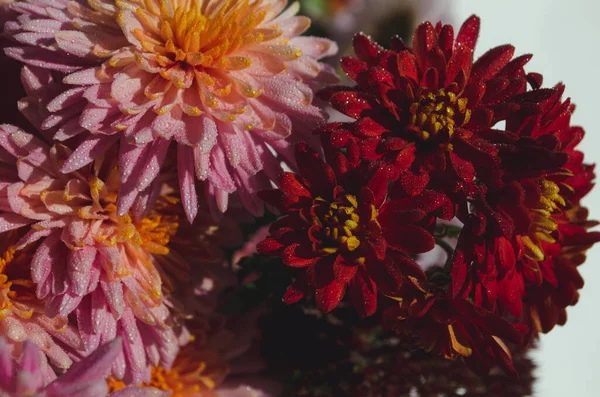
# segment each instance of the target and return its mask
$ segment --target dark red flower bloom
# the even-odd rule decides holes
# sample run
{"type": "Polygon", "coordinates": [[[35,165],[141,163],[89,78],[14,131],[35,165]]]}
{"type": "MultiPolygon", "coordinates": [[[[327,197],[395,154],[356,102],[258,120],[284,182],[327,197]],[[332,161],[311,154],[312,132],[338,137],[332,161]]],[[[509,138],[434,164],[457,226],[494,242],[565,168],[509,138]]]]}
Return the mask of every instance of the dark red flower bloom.
{"type": "Polygon", "coordinates": [[[538,110],[538,103],[552,93],[546,90],[539,90],[534,94],[526,93],[527,81],[537,84],[539,77],[535,74],[526,75],[522,67],[531,59],[526,55],[513,59],[514,48],[509,45],[494,48],[473,63],[473,54],[479,30],[479,18],[473,16],[464,23],[455,40],[452,26],[439,24],[435,27],[429,22],[422,23],[415,32],[412,49],[408,47],[398,38],[392,39],[391,50],[386,50],[359,33],[354,39],[356,58],[347,57],[342,60],[342,68],[350,78],[357,82],[356,87],[333,87],[323,90],[319,95],[324,99],[329,100],[334,108],[357,120],[349,123],[333,123],[323,129],[324,144],[357,153],[360,159],[370,162],[370,166],[385,170],[389,178],[408,194],[417,194],[427,187],[441,190],[450,196],[464,197],[476,189],[475,180],[496,180],[501,173],[496,147],[478,134],[515,112],[530,113],[538,110]]]}
{"type": "Polygon", "coordinates": [[[398,304],[386,309],[384,314],[386,327],[395,330],[401,337],[412,338],[418,346],[429,352],[435,353],[449,359],[463,358],[475,372],[485,374],[495,365],[501,366],[506,372],[516,376],[505,341],[521,345],[527,326],[511,324],[501,317],[481,307],[474,305],[471,301],[460,298],[455,299],[449,296],[446,290],[449,280],[445,270],[437,268],[428,271],[427,280],[414,278],[409,276],[397,298],[398,304]]]}
{"type": "Polygon", "coordinates": [[[453,263],[453,296],[471,297],[477,304],[496,311],[498,301],[514,318],[521,318],[523,311],[523,300],[530,289],[536,289],[547,283],[554,284],[558,281],[545,269],[545,263],[553,263],[551,256],[561,251],[563,235],[560,224],[570,224],[565,212],[577,207],[580,200],[593,186],[594,166],[583,164],[583,154],[575,148],[583,137],[583,129],[570,126],[570,116],[574,109],[569,100],[560,100],[565,87],[559,85],[548,99],[540,103],[541,113],[526,116],[516,113],[507,119],[507,131],[486,131],[483,135],[498,148],[498,157],[502,165],[503,173],[500,183],[479,187],[479,192],[470,203],[470,213],[462,216],[465,225],[458,244],[453,263]]]}
{"type": "Polygon", "coordinates": [[[540,332],[546,333],[552,330],[555,325],[565,325],[567,317],[565,307],[575,305],[579,298],[579,291],[584,285],[583,279],[579,272],[578,267],[586,260],[586,251],[594,244],[600,241],[600,232],[592,232],[587,230],[599,223],[595,221],[589,221],[587,208],[576,207],[567,211],[557,219],[559,241],[544,247],[546,258],[540,264],[542,279],[541,285],[534,285],[527,289],[524,302],[525,308],[525,319],[530,325],[532,336],[540,332]]]}
{"type": "Polygon", "coordinates": [[[448,202],[435,192],[425,190],[418,196],[391,199],[387,196],[388,184],[383,172],[376,172],[372,177],[361,170],[351,170],[346,159],[341,153],[330,161],[336,169],[322,161],[314,150],[301,143],[295,148],[299,174],[285,173],[280,180],[279,189],[261,192],[260,197],[286,215],[271,226],[269,236],[257,246],[259,253],[281,257],[285,265],[303,269],[284,297],[284,302],[293,303],[310,293],[315,293],[317,306],[324,312],[329,312],[339,304],[347,288],[353,304],[362,316],[372,315],[376,309],[378,291],[386,293],[396,292],[401,284],[403,274],[421,275],[420,268],[409,255],[429,251],[434,247],[434,239],[428,230],[435,218],[432,212],[451,212],[448,202]]]}

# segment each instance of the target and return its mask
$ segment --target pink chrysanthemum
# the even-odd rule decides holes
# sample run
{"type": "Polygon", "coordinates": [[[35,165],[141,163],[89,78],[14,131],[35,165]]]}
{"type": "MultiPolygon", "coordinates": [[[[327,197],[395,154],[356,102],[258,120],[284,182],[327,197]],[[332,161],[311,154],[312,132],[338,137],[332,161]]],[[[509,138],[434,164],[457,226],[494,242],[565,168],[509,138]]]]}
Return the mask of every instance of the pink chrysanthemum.
{"type": "Polygon", "coordinates": [[[41,126],[56,129],[55,138],[62,141],[82,134],[79,146],[60,168],[65,174],[81,168],[120,138],[120,171],[122,186],[118,202],[119,215],[125,215],[138,194],[156,178],[172,140],[178,143],[178,169],[182,200],[189,220],[197,215],[197,198],[193,179],[208,180],[208,192],[223,212],[226,208],[228,194],[238,190],[247,207],[254,213],[262,212],[262,204],[253,193],[268,186],[268,178],[279,172],[279,161],[270,149],[284,156],[289,155],[290,135],[294,127],[294,139],[308,139],[311,129],[323,121],[322,111],[313,105],[313,89],[321,83],[336,80],[335,72],[316,60],[337,52],[336,44],[328,40],[312,37],[297,37],[311,25],[308,18],[297,15],[297,2],[284,11],[287,0],[135,0],[113,1],[25,0],[12,6],[21,16],[6,25],[6,31],[23,46],[7,48],[8,55],[30,65],[56,71],[62,80],[60,94],[46,105],[52,116],[41,126]]]}
{"type": "Polygon", "coordinates": [[[37,245],[30,263],[36,298],[46,300],[46,314],[50,317],[66,317],[73,312],[87,354],[119,335],[123,336],[123,352],[116,360],[113,369],[116,376],[138,381],[148,378],[150,364],[169,365],[175,356],[178,344],[173,330],[165,324],[170,313],[163,301],[161,279],[154,256],[169,254],[168,241],[178,228],[177,218],[151,210],[145,218],[135,219],[129,214],[117,216],[116,205],[119,182],[118,170],[114,161],[100,156],[89,166],[68,174],[59,173],[60,167],[70,155],[70,150],[59,144],[49,147],[39,140],[13,126],[3,125],[0,129],[0,198],[0,233],[18,229],[27,231],[15,245],[16,250],[20,251],[33,244],[37,245]]]}
{"type": "Polygon", "coordinates": [[[23,342],[27,340],[39,346],[44,354],[40,359],[38,364],[44,371],[44,379],[49,380],[54,378],[55,374],[48,364],[47,358],[54,368],[60,371],[65,370],[72,364],[72,360],[65,348],[72,352],[82,349],[82,342],[76,330],[68,324],[66,318],[60,317],[50,318],[44,314],[44,302],[36,298],[34,285],[31,280],[30,263],[34,249],[33,245],[19,251],[15,250],[15,244],[19,239],[19,232],[9,232],[4,234],[0,240],[0,335],[5,338],[4,344],[13,357],[19,356],[24,348],[23,342]]]}

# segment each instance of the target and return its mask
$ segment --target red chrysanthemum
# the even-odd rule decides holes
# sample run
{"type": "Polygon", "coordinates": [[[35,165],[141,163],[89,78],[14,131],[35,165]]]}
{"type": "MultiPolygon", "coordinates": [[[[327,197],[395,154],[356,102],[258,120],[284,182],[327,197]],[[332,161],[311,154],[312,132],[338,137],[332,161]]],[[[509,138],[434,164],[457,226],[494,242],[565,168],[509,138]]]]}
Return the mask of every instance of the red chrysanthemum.
{"type": "Polygon", "coordinates": [[[427,351],[438,354],[448,359],[463,357],[472,369],[480,373],[485,373],[495,365],[500,365],[507,373],[517,376],[511,361],[510,353],[504,342],[521,344],[527,327],[511,324],[497,315],[462,298],[455,299],[449,296],[446,290],[448,286],[448,274],[441,267],[429,270],[427,280],[408,277],[398,297],[394,298],[399,304],[389,307],[384,313],[386,326],[395,330],[401,336],[413,338],[415,344],[427,351]]]}
{"type": "Polygon", "coordinates": [[[524,300],[524,320],[529,324],[532,336],[541,332],[546,333],[552,330],[555,325],[564,325],[567,319],[566,307],[574,305],[578,302],[579,296],[578,290],[583,287],[584,282],[578,268],[586,260],[586,252],[591,246],[600,241],[600,232],[587,231],[590,227],[596,226],[599,222],[587,220],[588,212],[586,208],[576,207],[566,212],[563,217],[557,220],[560,243],[549,244],[545,247],[546,259],[539,263],[541,283],[528,288],[524,300]]]}
{"type": "Polygon", "coordinates": [[[582,128],[570,126],[570,117],[574,109],[569,100],[560,100],[565,87],[561,85],[553,89],[551,97],[539,103],[539,114],[525,116],[517,113],[508,118],[505,131],[487,131],[483,133],[489,141],[495,143],[503,172],[499,183],[481,186],[471,202],[469,214],[461,214],[465,225],[454,256],[453,273],[453,295],[473,298],[476,303],[495,311],[498,303],[517,319],[523,314],[523,299],[530,289],[548,283],[555,285],[557,281],[544,267],[544,263],[554,263],[553,255],[560,255],[564,234],[560,229],[561,224],[568,228],[573,227],[563,213],[578,206],[580,199],[593,187],[594,166],[583,163],[583,154],[575,148],[584,136],[582,128]]]}
{"type": "Polygon", "coordinates": [[[425,188],[432,188],[443,191],[449,196],[462,198],[476,189],[475,180],[496,180],[501,173],[497,157],[498,149],[479,134],[515,112],[535,112],[541,100],[550,94],[546,89],[534,93],[526,92],[528,81],[537,86],[540,77],[536,74],[525,74],[523,67],[530,59],[530,54],[513,59],[514,48],[508,44],[494,48],[473,63],[473,53],[479,30],[479,18],[473,16],[466,21],[459,31],[455,40],[452,26],[439,24],[435,27],[429,22],[422,23],[415,32],[412,48],[407,47],[398,37],[391,40],[391,50],[384,49],[362,34],[356,36],[353,44],[357,58],[347,57],[342,60],[342,68],[350,78],[357,82],[356,87],[331,87],[321,92],[321,97],[330,101],[333,107],[357,121],[330,124],[323,131],[325,144],[357,153],[362,160],[370,162],[370,166],[386,170],[391,181],[396,181],[399,188],[410,194],[417,194],[425,188]]]}
{"type": "Polygon", "coordinates": [[[269,236],[257,246],[259,253],[281,257],[286,265],[303,269],[284,297],[286,303],[294,303],[310,293],[315,292],[317,305],[324,313],[333,310],[340,302],[348,288],[353,304],[361,315],[372,315],[376,309],[378,291],[392,293],[397,291],[402,281],[402,274],[421,275],[420,268],[409,255],[428,251],[434,247],[434,239],[428,230],[435,218],[434,211],[446,216],[451,210],[441,195],[432,191],[424,191],[417,196],[392,199],[387,196],[388,184],[384,174],[378,171],[370,178],[361,170],[351,169],[345,156],[339,153],[330,160],[331,166],[320,159],[318,154],[304,143],[296,147],[296,159],[300,174],[286,173],[281,176],[279,189],[262,192],[260,197],[286,215],[271,226],[269,236]]]}

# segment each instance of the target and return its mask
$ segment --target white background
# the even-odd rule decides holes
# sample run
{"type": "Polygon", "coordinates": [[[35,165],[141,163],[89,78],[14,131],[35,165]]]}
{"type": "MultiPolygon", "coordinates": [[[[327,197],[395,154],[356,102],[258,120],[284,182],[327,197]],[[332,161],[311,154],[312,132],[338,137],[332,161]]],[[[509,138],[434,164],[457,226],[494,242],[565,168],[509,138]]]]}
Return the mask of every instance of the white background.
{"type": "MultiPolygon", "coordinates": [[[[482,26],[476,54],[480,55],[486,50],[499,44],[512,43],[516,48],[516,55],[533,52],[534,56],[528,66],[527,71],[536,71],[544,74],[544,86],[552,86],[561,80],[567,85],[566,94],[572,98],[577,107],[572,122],[584,127],[587,134],[582,144],[588,162],[600,163],[600,22],[600,1],[589,0],[437,0],[454,2],[452,20],[459,24],[474,12],[482,18],[482,26]]],[[[563,327],[557,327],[548,335],[542,337],[540,350],[533,355],[538,365],[535,396],[546,397],[600,397],[600,306],[600,246],[589,251],[588,259],[581,269],[586,283],[577,306],[568,309],[568,323],[563,327]]],[[[600,185],[583,201],[591,210],[591,218],[600,219],[600,185]]]]}

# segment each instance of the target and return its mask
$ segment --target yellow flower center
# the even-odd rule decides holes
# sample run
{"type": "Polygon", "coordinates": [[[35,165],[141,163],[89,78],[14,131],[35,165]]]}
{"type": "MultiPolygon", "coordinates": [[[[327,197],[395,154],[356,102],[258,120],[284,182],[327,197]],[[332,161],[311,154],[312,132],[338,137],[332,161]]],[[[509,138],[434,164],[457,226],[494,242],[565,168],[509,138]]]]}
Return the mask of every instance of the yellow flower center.
{"type": "Polygon", "coordinates": [[[441,89],[436,92],[429,92],[421,95],[419,101],[412,104],[410,108],[410,126],[416,129],[419,138],[424,141],[429,139],[434,136],[444,134],[449,138],[454,134],[455,128],[466,124],[470,119],[470,110],[466,108],[467,104],[467,98],[458,98],[456,94],[441,89]]]}
{"type": "MultiPolygon", "coordinates": [[[[166,369],[160,366],[153,366],[151,369],[151,378],[149,382],[143,383],[138,386],[157,389],[171,392],[170,397],[189,397],[202,395],[201,392],[213,390],[223,379],[228,371],[227,367],[219,362],[219,354],[213,351],[199,351],[190,345],[186,345],[180,352],[171,369],[166,369]]],[[[110,392],[118,391],[126,387],[125,383],[109,375],[107,382],[110,392]]]]}
{"type": "Polygon", "coordinates": [[[26,248],[21,251],[16,251],[14,244],[18,241],[16,233],[10,232],[3,236],[3,242],[0,247],[2,253],[0,259],[0,320],[4,320],[9,314],[14,314],[23,319],[30,319],[34,312],[34,306],[40,305],[35,295],[34,284],[30,279],[30,270],[31,250],[26,248]]]}
{"type": "MultiPolygon", "coordinates": [[[[315,214],[308,223],[322,226],[324,231],[323,246],[318,247],[317,250],[326,254],[333,254],[342,249],[352,252],[360,246],[362,237],[364,237],[364,231],[360,221],[360,217],[358,213],[358,203],[357,198],[353,195],[346,195],[335,202],[329,203],[321,198],[315,199],[315,214]]],[[[371,212],[369,221],[376,221],[378,213],[375,207],[371,205],[371,212]]]]}
{"type": "MultiPolygon", "coordinates": [[[[269,2],[244,0],[235,1],[227,0],[124,0],[116,3],[121,9],[135,10],[135,15],[143,28],[135,28],[132,32],[145,51],[156,54],[156,60],[163,69],[159,72],[165,79],[173,81],[178,88],[189,88],[192,82],[192,77],[202,85],[212,86],[222,78],[211,73],[208,69],[217,69],[221,71],[232,71],[245,69],[251,65],[251,59],[239,50],[248,50],[267,53],[278,56],[281,60],[295,60],[303,54],[298,48],[286,45],[257,45],[280,37],[284,33],[274,24],[268,27],[260,26],[265,20],[271,6],[269,2]],[[191,67],[195,73],[184,76],[175,70],[186,70],[191,67]]],[[[259,96],[260,92],[240,81],[236,81],[237,88],[245,95],[251,97],[259,96]]],[[[216,106],[216,99],[207,91],[200,93],[208,106],[216,106]]],[[[117,15],[117,21],[123,29],[128,29],[122,12],[117,15]]],[[[231,86],[226,86],[215,94],[225,96],[231,92],[231,86]]]]}
{"type": "Polygon", "coordinates": [[[121,8],[135,7],[135,12],[144,29],[135,29],[133,33],[147,51],[159,54],[165,58],[158,60],[167,65],[174,61],[183,61],[192,66],[228,68],[236,70],[250,66],[250,60],[244,57],[229,59],[228,55],[241,48],[279,37],[283,32],[278,29],[257,30],[267,14],[268,5],[258,1],[242,0],[238,1],[208,0],[131,0],[122,2],[121,8]]]}
{"type": "Polygon", "coordinates": [[[555,241],[551,234],[557,229],[556,221],[552,218],[552,214],[566,204],[564,199],[560,194],[560,189],[558,185],[551,181],[544,179],[539,184],[541,194],[537,203],[533,208],[529,208],[532,216],[532,223],[528,234],[520,236],[525,248],[525,255],[529,258],[534,260],[541,261],[545,258],[544,252],[541,246],[541,242],[554,243],[555,241]]]}
{"type": "MultiPolygon", "coordinates": [[[[117,167],[113,167],[105,178],[106,182],[95,176],[90,177],[88,181],[91,201],[85,200],[77,213],[78,217],[92,222],[99,221],[103,222],[103,227],[98,229],[95,235],[96,241],[111,246],[118,244],[130,243],[140,247],[151,254],[165,255],[169,253],[168,245],[171,237],[175,235],[179,225],[177,216],[162,214],[158,205],[144,218],[136,222],[129,213],[121,216],[117,215],[117,202],[119,182],[117,167]]],[[[66,201],[72,201],[78,197],[69,195],[68,185],[63,194],[66,201]]],[[[49,194],[47,193],[42,195],[42,201],[49,194]]],[[[82,241],[77,244],[82,246],[86,244],[82,241]]],[[[176,200],[172,198],[166,198],[171,201],[176,200]]],[[[161,204],[163,208],[167,204],[161,204]]]]}

